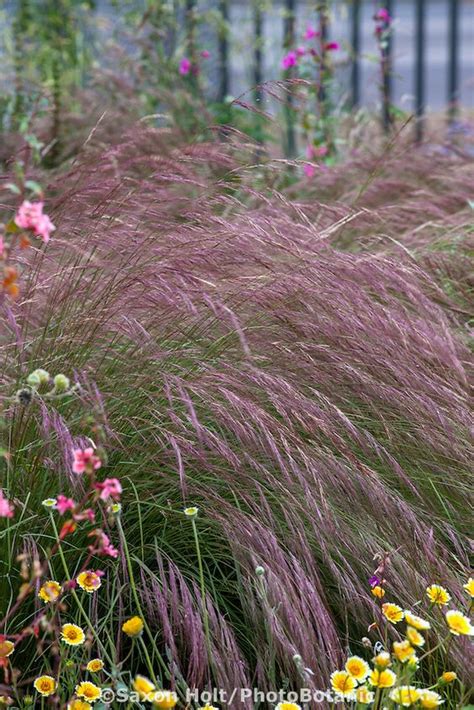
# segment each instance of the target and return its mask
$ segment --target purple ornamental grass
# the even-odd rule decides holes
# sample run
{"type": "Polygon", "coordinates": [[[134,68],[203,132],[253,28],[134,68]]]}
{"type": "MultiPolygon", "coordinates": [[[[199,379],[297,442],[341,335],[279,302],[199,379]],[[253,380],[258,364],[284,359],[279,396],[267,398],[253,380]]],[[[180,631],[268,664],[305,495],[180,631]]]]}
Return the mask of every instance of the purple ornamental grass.
{"type": "MultiPolygon", "coordinates": [[[[380,175],[372,170],[378,159],[365,155],[342,169],[323,171],[300,195],[258,192],[250,182],[236,143],[174,147],[159,131],[145,130],[119,144],[84,155],[56,187],[55,238],[33,264],[35,272],[23,301],[14,307],[1,341],[2,380],[12,382],[18,367],[27,372],[32,362],[80,372],[101,391],[116,447],[110,463],[117,478],[130,477],[144,506],[143,529],[152,530],[162,554],[157,557],[154,543],[144,544],[150,579],[144,571],[140,593],[177,673],[203,684],[210,681],[190,526],[167,513],[157,518],[145,505],[151,499],[178,511],[190,503],[200,505],[198,522],[206,571],[213,574],[206,590],[214,656],[221,685],[254,680],[269,688],[275,679],[325,688],[331,671],[341,663],[347,644],[355,652],[375,614],[369,581],[376,554],[390,553],[386,577],[387,598],[410,607],[430,581],[440,582],[458,599],[467,568],[466,550],[470,412],[468,402],[469,374],[462,299],[469,286],[463,261],[466,181],[462,160],[420,155],[409,164],[392,155],[380,175]],[[458,225],[461,251],[441,262],[430,246],[458,225]],[[313,674],[303,681],[292,657],[297,653],[313,674]],[[21,364],[11,356],[18,341],[26,343],[21,364]],[[266,572],[260,581],[254,570],[260,564],[266,572]],[[449,272],[454,284],[445,289],[449,272]]],[[[466,646],[451,643],[451,661],[462,674],[466,646]]]]}

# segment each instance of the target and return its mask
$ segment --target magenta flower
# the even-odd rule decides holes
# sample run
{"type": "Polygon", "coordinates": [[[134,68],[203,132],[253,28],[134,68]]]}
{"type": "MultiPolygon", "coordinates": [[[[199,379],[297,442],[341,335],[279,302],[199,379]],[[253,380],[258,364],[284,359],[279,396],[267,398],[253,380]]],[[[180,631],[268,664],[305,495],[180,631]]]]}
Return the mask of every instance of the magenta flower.
{"type": "Polygon", "coordinates": [[[4,241],[2,236],[0,236],[0,259],[2,259],[4,257],[5,253],[5,246],[4,241]]]}
{"type": "Polygon", "coordinates": [[[309,179],[313,177],[315,175],[316,171],[316,166],[312,163],[305,163],[304,168],[303,168],[305,176],[309,179]]]}
{"type": "Polygon", "coordinates": [[[122,487],[120,481],[116,478],[107,478],[103,482],[95,484],[95,488],[100,492],[100,499],[105,501],[111,498],[115,500],[119,499],[122,492],[122,487]]]}
{"type": "Polygon", "coordinates": [[[297,64],[297,53],[294,51],[289,51],[283,58],[281,63],[283,70],[287,70],[297,64]]]}
{"type": "Polygon", "coordinates": [[[305,151],[307,159],[311,160],[317,157],[323,157],[327,155],[328,149],[326,145],[315,146],[312,144],[308,144],[305,151]]]}
{"type": "Polygon", "coordinates": [[[102,531],[101,532],[99,543],[99,548],[98,552],[103,555],[112,557],[113,558],[117,558],[119,553],[117,549],[113,546],[108,536],[102,531]]]}
{"type": "Polygon", "coordinates": [[[66,511],[71,510],[75,510],[76,504],[74,500],[65,496],[61,494],[57,496],[56,503],[56,508],[62,516],[66,511]]]}
{"type": "Polygon", "coordinates": [[[40,236],[46,244],[49,241],[51,232],[55,230],[55,226],[51,221],[48,215],[43,213],[43,208],[44,204],[42,201],[38,202],[32,202],[25,200],[20,206],[15,216],[15,224],[22,229],[28,230],[33,232],[34,236],[40,236]]]}
{"type": "Polygon", "coordinates": [[[380,8],[376,13],[374,17],[374,19],[388,24],[391,22],[391,17],[388,10],[385,8],[380,8]]]}
{"type": "Polygon", "coordinates": [[[210,56],[210,52],[207,50],[205,49],[201,51],[201,57],[204,59],[208,59],[210,56]]]}
{"type": "Polygon", "coordinates": [[[300,57],[304,56],[306,53],[306,48],[302,46],[298,46],[300,47],[297,47],[296,52],[297,56],[300,57]]]}
{"type": "Polygon", "coordinates": [[[94,448],[90,447],[83,450],[81,449],[77,449],[73,451],[74,460],[73,463],[73,472],[77,474],[81,474],[85,472],[90,473],[100,468],[102,464],[101,460],[94,452],[94,448]]]}
{"type": "Polygon", "coordinates": [[[0,488],[0,517],[7,518],[12,518],[14,514],[14,506],[5,498],[2,490],[0,488]]]}
{"type": "Polygon", "coordinates": [[[381,581],[378,576],[374,575],[369,578],[369,584],[372,588],[381,584],[381,581]]]}
{"type": "Polygon", "coordinates": [[[332,41],[334,42],[329,42],[325,44],[325,50],[328,51],[334,51],[339,50],[340,46],[338,42],[332,41]]]}
{"type": "Polygon", "coordinates": [[[181,59],[179,66],[179,73],[184,76],[188,75],[191,72],[192,66],[191,60],[185,57],[181,59]]]}
{"type": "Polygon", "coordinates": [[[315,38],[319,36],[319,32],[311,25],[307,25],[307,27],[303,37],[306,40],[310,40],[315,38]]]}

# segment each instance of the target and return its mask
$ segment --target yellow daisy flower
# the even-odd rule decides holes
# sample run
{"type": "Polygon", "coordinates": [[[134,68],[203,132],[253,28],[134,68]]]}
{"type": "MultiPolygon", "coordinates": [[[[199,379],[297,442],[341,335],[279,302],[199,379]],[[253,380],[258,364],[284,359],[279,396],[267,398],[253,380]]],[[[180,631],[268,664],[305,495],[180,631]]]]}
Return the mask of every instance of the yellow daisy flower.
{"type": "Polygon", "coordinates": [[[443,587],[439,585],[433,584],[426,588],[426,593],[429,599],[432,604],[436,604],[440,606],[446,605],[450,602],[451,597],[447,590],[443,587]]]}
{"type": "Polygon", "coordinates": [[[357,688],[356,693],[356,699],[357,703],[362,704],[369,704],[373,702],[375,697],[373,692],[371,691],[364,685],[357,688]]]}
{"type": "Polygon", "coordinates": [[[104,664],[102,660],[98,658],[94,658],[96,659],[91,659],[88,663],[86,667],[86,671],[87,670],[90,672],[96,673],[100,671],[104,668],[104,664]]]}
{"type": "MultiPolygon", "coordinates": [[[[201,706],[198,710],[217,710],[219,709],[215,706],[211,706],[213,705],[206,704],[205,706],[201,706]]],[[[277,707],[278,709],[278,706],[277,707]]]]}
{"type": "Polygon", "coordinates": [[[385,594],[385,590],[379,585],[375,585],[371,590],[372,594],[377,598],[381,598],[386,595],[385,594]]]}
{"type": "Polygon", "coordinates": [[[409,642],[414,646],[422,647],[425,643],[425,639],[419,631],[409,625],[406,632],[406,636],[409,642]]]}
{"type": "Polygon", "coordinates": [[[449,610],[445,616],[450,632],[454,635],[474,635],[474,627],[471,623],[470,619],[461,612],[456,610],[449,610]]]}
{"type": "Polygon", "coordinates": [[[143,620],[139,616],[134,616],[129,619],[123,623],[122,628],[123,632],[130,637],[134,637],[138,636],[142,633],[144,626],[143,620]]]}
{"type": "Polygon", "coordinates": [[[383,651],[378,654],[372,659],[374,664],[377,668],[382,669],[389,667],[391,664],[391,658],[389,652],[383,651]]]}
{"type": "Polygon", "coordinates": [[[61,585],[57,582],[53,580],[49,580],[43,584],[38,592],[38,596],[46,603],[52,602],[57,600],[60,595],[62,590],[61,585]]]}
{"type": "Polygon", "coordinates": [[[91,706],[92,707],[89,703],[79,699],[76,699],[67,704],[67,710],[91,710],[91,706]]]}
{"type": "Polygon", "coordinates": [[[2,641],[2,637],[0,637],[0,660],[8,657],[12,654],[15,649],[14,643],[8,640],[4,639],[2,641]]]}
{"type": "Polygon", "coordinates": [[[384,603],[382,606],[382,611],[384,615],[391,623],[395,624],[399,622],[403,619],[404,615],[402,608],[395,604],[391,603],[384,603]]]}
{"type": "Polygon", "coordinates": [[[387,688],[391,687],[395,684],[396,680],[396,674],[392,671],[388,669],[382,670],[375,669],[371,673],[369,677],[369,681],[372,686],[382,688],[387,688]]]}
{"type": "Polygon", "coordinates": [[[420,691],[419,700],[420,706],[429,710],[434,710],[445,701],[442,698],[437,692],[427,689],[421,689],[420,691]]]}
{"type": "Polygon", "coordinates": [[[89,593],[92,593],[98,589],[101,585],[101,577],[96,573],[90,570],[88,570],[79,574],[76,580],[77,584],[84,590],[89,593]]]}
{"type": "Polygon", "coordinates": [[[345,697],[352,694],[357,685],[357,681],[346,671],[335,671],[330,675],[331,686],[334,691],[345,697]]]}
{"type": "Polygon", "coordinates": [[[345,670],[354,678],[359,682],[364,681],[369,674],[370,668],[368,664],[365,660],[358,656],[353,656],[347,659],[345,666],[345,670]]]}
{"type": "Polygon", "coordinates": [[[134,690],[138,693],[141,699],[144,699],[151,695],[155,690],[155,686],[153,682],[146,677],[141,675],[137,675],[134,680],[132,685],[134,690]]]}
{"type": "Polygon", "coordinates": [[[404,615],[405,613],[405,620],[408,625],[419,631],[423,630],[427,630],[431,628],[430,622],[425,620],[409,611],[410,610],[405,610],[404,615]]]}
{"type": "Polygon", "coordinates": [[[194,518],[198,515],[199,508],[194,506],[193,507],[189,507],[185,509],[184,508],[184,513],[187,517],[194,518]]]}
{"type": "Polygon", "coordinates": [[[467,583],[463,585],[463,587],[471,597],[474,597],[474,578],[470,577],[467,583]]]}
{"type": "Polygon", "coordinates": [[[442,684],[447,684],[453,682],[457,679],[457,675],[455,672],[451,671],[445,671],[441,676],[439,680],[442,684]]]}
{"type": "Polygon", "coordinates": [[[73,646],[80,645],[84,643],[85,639],[85,635],[83,630],[78,626],[74,624],[67,623],[62,626],[61,632],[62,640],[67,644],[73,646]]]}
{"type": "Polygon", "coordinates": [[[153,706],[162,710],[170,710],[176,706],[177,702],[177,697],[176,693],[172,691],[163,690],[159,690],[153,695],[152,700],[153,706]]]}
{"type": "Polygon", "coordinates": [[[389,698],[399,705],[405,707],[409,707],[414,704],[419,700],[420,696],[420,691],[416,687],[412,686],[405,685],[394,689],[390,694],[389,698]]]}
{"type": "Polygon", "coordinates": [[[86,700],[90,703],[93,703],[101,697],[101,689],[96,685],[88,681],[84,681],[77,685],[75,689],[75,692],[78,697],[86,700]]]}
{"type": "Polygon", "coordinates": [[[394,656],[402,663],[406,662],[415,655],[415,649],[413,648],[408,640],[405,640],[401,642],[394,642],[392,648],[394,656]]]}
{"type": "Polygon", "coordinates": [[[290,702],[279,702],[276,707],[275,710],[301,710],[301,708],[298,704],[290,702]]]}
{"type": "Polygon", "coordinates": [[[33,684],[35,689],[43,696],[48,696],[52,695],[55,691],[57,686],[56,682],[54,678],[48,675],[43,675],[37,678],[36,678],[33,684]]]}

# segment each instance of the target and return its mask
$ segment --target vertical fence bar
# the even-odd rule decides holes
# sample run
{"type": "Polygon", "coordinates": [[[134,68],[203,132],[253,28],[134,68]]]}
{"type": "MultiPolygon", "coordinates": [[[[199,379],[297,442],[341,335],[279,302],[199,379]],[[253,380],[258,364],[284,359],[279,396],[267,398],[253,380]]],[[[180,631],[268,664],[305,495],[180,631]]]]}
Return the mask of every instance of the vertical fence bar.
{"type": "Polygon", "coordinates": [[[219,55],[220,84],[219,87],[219,101],[224,102],[229,93],[229,42],[228,38],[229,26],[229,0],[220,0],[219,6],[220,12],[220,19],[222,23],[219,33],[218,47],[219,55]]]}
{"type": "Polygon", "coordinates": [[[190,80],[195,89],[198,87],[197,72],[196,41],[195,35],[196,29],[196,0],[186,0],[185,11],[185,20],[186,42],[188,56],[191,62],[191,71],[190,80]]]}
{"type": "Polygon", "coordinates": [[[384,129],[387,134],[390,130],[392,123],[391,107],[392,101],[392,91],[393,53],[393,0],[386,0],[384,4],[391,18],[390,25],[385,45],[382,51],[383,75],[383,84],[382,93],[383,97],[382,106],[382,120],[384,129]]]}
{"type": "Polygon", "coordinates": [[[318,100],[321,113],[325,113],[326,93],[326,88],[325,84],[327,79],[327,73],[328,69],[326,44],[328,40],[329,30],[328,4],[327,0],[321,0],[318,6],[318,16],[320,39],[320,66],[318,92],[318,100]]]}
{"type": "Polygon", "coordinates": [[[454,121],[458,112],[459,90],[459,0],[449,0],[449,59],[448,82],[448,118],[450,124],[454,121]]]}
{"type": "MultiPolygon", "coordinates": [[[[263,81],[263,15],[262,11],[261,0],[253,0],[254,47],[253,68],[254,96],[254,100],[258,109],[261,110],[262,96],[262,92],[261,85],[263,81]]],[[[256,115],[256,139],[258,143],[263,143],[263,138],[262,115],[256,115]]],[[[257,159],[261,154],[257,153],[257,159]]]]}
{"type": "Polygon", "coordinates": [[[416,30],[415,34],[416,48],[415,85],[416,107],[415,105],[416,114],[416,140],[418,144],[423,140],[425,105],[425,78],[424,74],[425,66],[425,0],[416,0],[416,30]]]}
{"type": "Polygon", "coordinates": [[[360,16],[361,4],[360,0],[353,0],[351,12],[351,37],[352,53],[351,76],[351,104],[353,108],[358,107],[360,103],[360,64],[359,60],[360,56],[360,16]]]}
{"type": "MultiPolygon", "coordinates": [[[[296,144],[294,122],[294,112],[293,108],[294,100],[294,93],[293,88],[290,83],[286,88],[285,105],[286,131],[286,141],[285,150],[287,157],[294,157],[296,152],[296,144]]],[[[293,48],[295,44],[296,0],[285,0],[284,35],[284,47],[287,51],[293,48]]],[[[291,68],[288,73],[290,81],[293,77],[291,68]]]]}

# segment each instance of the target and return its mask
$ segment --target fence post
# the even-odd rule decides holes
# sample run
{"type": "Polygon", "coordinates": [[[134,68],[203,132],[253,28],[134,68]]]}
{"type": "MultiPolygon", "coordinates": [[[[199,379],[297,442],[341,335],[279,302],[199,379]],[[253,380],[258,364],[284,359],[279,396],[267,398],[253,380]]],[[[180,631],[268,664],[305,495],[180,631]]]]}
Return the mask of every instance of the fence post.
{"type": "Polygon", "coordinates": [[[393,4],[392,0],[386,0],[384,4],[391,19],[387,34],[386,41],[382,49],[382,67],[383,79],[382,94],[383,98],[382,113],[382,120],[384,129],[387,134],[390,130],[392,123],[391,107],[392,101],[392,71],[393,67],[392,54],[393,43],[392,39],[393,29],[393,4]]]}
{"type": "MultiPolygon", "coordinates": [[[[262,38],[263,20],[261,4],[261,0],[253,0],[254,47],[253,68],[254,96],[254,100],[259,110],[261,109],[262,95],[261,85],[263,81],[263,57],[262,38]]],[[[263,143],[262,116],[257,113],[256,120],[256,139],[258,143],[263,143]]]]}
{"type": "Polygon", "coordinates": [[[220,74],[219,101],[224,102],[229,93],[229,67],[228,63],[229,55],[228,27],[229,23],[229,0],[220,0],[219,6],[222,25],[219,34],[219,62],[220,74]]]}
{"type": "MultiPolygon", "coordinates": [[[[290,84],[286,87],[285,106],[286,130],[286,141],[285,150],[287,157],[294,157],[296,152],[296,144],[294,124],[294,110],[293,106],[294,102],[294,93],[292,85],[290,84]]],[[[294,48],[295,40],[295,20],[296,0],[285,0],[284,37],[284,48],[287,50],[294,48]]],[[[287,73],[290,80],[293,78],[293,73],[290,68],[287,73]]]]}
{"type": "Polygon", "coordinates": [[[459,90],[458,77],[459,79],[459,0],[450,0],[449,9],[450,9],[449,24],[449,62],[448,85],[448,120],[451,124],[455,119],[458,112],[459,90]]]}
{"type": "Polygon", "coordinates": [[[360,0],[352,0],[351,21],[351,37],[352,53],[351,76],[351,103],[353,108],[358,107],[360,103],[360,65],[359,61],[360,51],[360,12],[361,4],[360,0]]]}
{"type": "Polygon", "coordinates": [[[423,140],[425,104],[425,91],[424,72],[425,68],[424,64],[425,56],[425,0],[416,0],[416,30],[415,34],[416,48],[416,62],[415,85],[416,107],[415,105],[416,115],[416,142],[419,143],[423,140]]]}
{"type": "Polygon", "coordinates": [[[198,88],[196,48],[196,40],[195,36],[196,30],[196,0],[186,0],[185,13],[185,19],[186,41],[188,55],[191,62],[191,72],[190,79],[193,86],[196,90],[198,88]]]}
{"type": "Polygon", "coordinates": [[[325,83],[327,79],[327,73],[328,69],[326,44],[328,39],[329,26],[328,9],[328,5],[327,0],[321,0],[318,6],[320,42],[320,65],[318,93],[318,99],[321,115],[325,115],[326,91],[325,83]]]}

